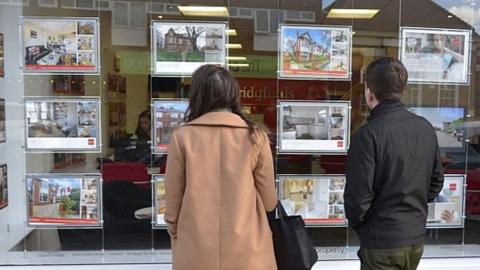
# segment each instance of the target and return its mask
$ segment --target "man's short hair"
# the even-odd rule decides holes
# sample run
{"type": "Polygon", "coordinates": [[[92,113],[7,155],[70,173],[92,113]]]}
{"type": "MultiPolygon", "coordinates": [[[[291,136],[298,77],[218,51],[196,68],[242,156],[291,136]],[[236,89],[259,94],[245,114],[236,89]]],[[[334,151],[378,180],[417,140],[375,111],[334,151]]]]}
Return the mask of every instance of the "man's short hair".
{"type": "Polygon", "coordinates": [[[390,57],[382,57],[369,64],[366,70],[366,84],[371,91],[380,102],[386,100],[400,100],[406,86],[408,78],[408,74],[406,69],[402,62],[390,57]]]}

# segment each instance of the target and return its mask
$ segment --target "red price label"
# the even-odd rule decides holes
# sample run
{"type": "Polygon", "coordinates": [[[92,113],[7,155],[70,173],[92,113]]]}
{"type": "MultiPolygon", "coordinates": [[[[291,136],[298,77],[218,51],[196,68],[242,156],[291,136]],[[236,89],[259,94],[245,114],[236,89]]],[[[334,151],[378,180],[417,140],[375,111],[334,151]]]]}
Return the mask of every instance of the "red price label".
{"type": "Polygon", "coordinates": [[[459,37],[454,37],[452,40],[452,44],[456,46],[460,46],[461,44],[461,38],[459,37]]]}
{"type": "Polygon", "coordinates": [[[452,191],[455,191],[457,188],[457,184],[456,183],[452,183],[449,185],[449,189],[452,191]]]}

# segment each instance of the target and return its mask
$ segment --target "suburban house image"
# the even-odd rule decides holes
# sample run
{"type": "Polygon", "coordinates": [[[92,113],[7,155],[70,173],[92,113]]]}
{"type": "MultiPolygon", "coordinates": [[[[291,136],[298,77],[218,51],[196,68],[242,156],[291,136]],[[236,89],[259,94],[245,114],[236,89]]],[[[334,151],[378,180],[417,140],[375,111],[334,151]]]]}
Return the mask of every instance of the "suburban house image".
{"type": "Polygon", "coordinates": [[[192,42],[186,35],[176,33],[173,29],[174,28],[170,28],[168,32],[165,35],[165,40],[164,47],[166,51],[171,52],[191,52],[193,51],[193,47],[192,42]]]}
{"type": "Polygon", "coordinates": [[[327,55],[328,53],[323,47],[313,40],[308,31],[301,34],[297,31],[297,37],[294,48],[294,54],[297,62],[304,61],[312,61],[316,56],[323,55],[327,55]]]}

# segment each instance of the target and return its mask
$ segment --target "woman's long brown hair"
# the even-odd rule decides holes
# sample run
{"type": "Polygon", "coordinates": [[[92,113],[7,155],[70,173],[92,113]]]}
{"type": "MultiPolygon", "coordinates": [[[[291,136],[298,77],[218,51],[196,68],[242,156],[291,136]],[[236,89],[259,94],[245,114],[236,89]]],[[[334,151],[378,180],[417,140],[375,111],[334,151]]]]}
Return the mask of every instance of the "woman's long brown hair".
{"type": "Polygon", "coordinates": [[[257,125],[242,113],[239,92],[239,86],[237,81],[231,73],[226,69],[219,66],[207,64],[200,67],[193,73],[190,87],[189,106],[187,109],[185,116],[185,123],[191,122],[206,113],[221,109],[227,109],[242,118],[248,126],[251,137],[253,136],[258,129],[257,125]]]}

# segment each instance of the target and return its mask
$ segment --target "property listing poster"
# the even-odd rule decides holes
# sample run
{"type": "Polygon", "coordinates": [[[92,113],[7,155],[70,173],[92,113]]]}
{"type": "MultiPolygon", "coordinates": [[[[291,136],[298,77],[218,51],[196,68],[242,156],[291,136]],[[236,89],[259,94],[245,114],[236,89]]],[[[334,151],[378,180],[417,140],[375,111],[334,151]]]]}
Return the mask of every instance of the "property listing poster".
{"type": "Polygon", "coordinates": [[[0,143],[2,143],[6,141],[6,107],[5,100],[6,99],[0,98],[0,143]]]}
{"type": "Polygon", "coordinates": [[[32,226],[100,226],[100,216],[101,202],[99,189],[100,181],[100,175],[77,175],[47,174],[43,175],[37,174],[27,174],[27,181],[28,207],[28,224],[32,226]]]}
{"type": "Polygon", "coordinates": [[[0,167],[0,210],[8,206],[8,182],[7,169],[7,165],[5,164],[1,164],[0,167]]]}
{"type": "Polygon", "coordinates": [[[347,222],[344,211],[344,202],[343,198],[345,183],[345,176],[341,175],[279,175],[279,198],[288,215],[301,215],[307,225],[338,226],[345,226],[347,222]]]}
{"type": "Polygon", "coordinates": [[[49,18],[36,17],[22,19],[22,29],[24,61],[23,69],[24,73],[93,73],[95,74],[99,72],[99,31],[98,18],[49,18]]]}
{"type": "Polygon", "coordinates": [[[227,39],[226,34],[226,24],[222,23],[199,23],[155,21],[152,25],[152,53],[153,75],[170,77],[179,76],[189,76],[199,67],[205,64],[213,64],[222,66],[226,66],[226,58],[227,52],[225,44],[227,39]]]}
{"type": "Polygon", "coordinates": [[[404,64],[408,72],[408,81],[418,83],[453,84],[468,84],[469,80],[470,49],[471,37],[471,30],[452,29],[419,28],[409,27],[401,27],[400,59],[404,64]]]}
{"type": "Polygon", "coordinates": [[[100,148],[100,123],[99,118],[100,100],[97,96],[90,98],[64,98],[60,99],[52,98],[25,98],[26,126],[27,133],[26,144],[27,150],[37,151],[59,151],[64,150],[87,151],[98,151],[100,148]]]}
{"type": "Polygon", "coordinates": [[[279,153],[316,153],[347,152],[349,141],[350,119],[350,102],[325,101],[279,101],[279,112],[278,131],[279,153]]]}
{"type": "Polygon", "coordinates": [[[3,78],[5,75],[5,61],[4,54],[5,56],[4,47],[4,34],[2,33],[0,33],[0,78],[3,78]]]}
{"type": "Polygon", "coordinates": [[[280,27],[279,56],[280,78],[299,78],[322,79],[330,79],[349,80],[351,71],[351,27],[341,27],[307,26],[283,25],[280,27]]]}
{"type": "Polygon", "coordinates": [[[464,201],[465,195],[465,191],[464,187],[465,179],[465,175],[450,175],[446,174],[443,187],[440,193],[433,202],[428,204],[428,210],[427,227],[431,228],[454,227],[463,227],[463,218],[465,211],[464,201]]]}
{"type": "Polygon", "coordinates": [[[188,105],[188,100],[155,99],[153,99],[153,107],[152,122],[154,126],[153,131],[153,138],[155,143],[154,148],[154,153],[168,153],[168,146],[170,142],[172,132],[177,126],[183,122],[188,105]]]}
{"type": "Polygon", "coordinates": [[[165,226],[166,224],[164,220],[165,210],[166,212],[165,193],[165,181],[164,175],[155,175],[153,176],[154,188],[154,218],[155,226],[165,226]]]}

